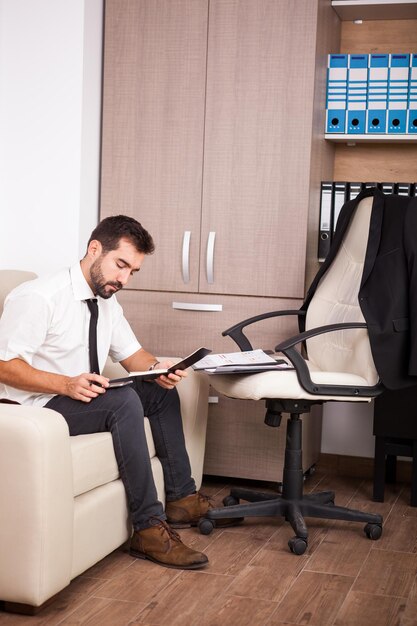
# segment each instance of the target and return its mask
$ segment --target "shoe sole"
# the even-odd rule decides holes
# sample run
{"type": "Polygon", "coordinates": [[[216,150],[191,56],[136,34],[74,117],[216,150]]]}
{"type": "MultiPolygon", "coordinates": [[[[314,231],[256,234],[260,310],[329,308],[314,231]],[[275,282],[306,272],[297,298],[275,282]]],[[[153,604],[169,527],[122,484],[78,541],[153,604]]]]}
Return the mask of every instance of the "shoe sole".
{"type": "Polygon", "coordinates": [[[169,568],[185,570],[192,569],[198,569],[203,567],[208,564],[208,559],[206,562],[187,565],[180,565],[168,564],[158,560],[154,558],[149,555],[130,549],[129,553],[132,557],[139,558],[145,560],[149,560],[159,565],[169,568]]]}

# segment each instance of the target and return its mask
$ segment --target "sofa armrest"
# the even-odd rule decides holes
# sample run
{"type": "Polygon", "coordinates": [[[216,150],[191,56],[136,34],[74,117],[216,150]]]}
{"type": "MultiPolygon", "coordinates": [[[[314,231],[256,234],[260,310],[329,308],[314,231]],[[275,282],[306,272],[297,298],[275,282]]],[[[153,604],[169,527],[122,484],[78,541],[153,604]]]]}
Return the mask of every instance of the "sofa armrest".
{"type": "MultiPolygon", "coordinates": [[[[180,399],[185,441],[190,460],[192,475],[199,489],[202,479],[205,449],[208,408],[209,380],[207,375],[203,372],[197,372],[189,368],[186,376],[177,387],[180,399]]],[[[118,363],[114,363],[108,358],[103,374],[110,378],[122,377],[126,375],[125,369],[118,363]]],[[[157,357],[161,361],[170,360],[174,362],[181,359],[172,357],[157,357]]]]}
{"type": "Polygon", "coordinates": [[[110,379],[125,377],[127,374],[126,370],[121,364],[117,362],[113,362],[110,357],[108,357],[102,372],[103,376],[104,376],[110,379]]]}
{"type": "Polygon", "coordinates": [[[0,404],[0,551],[2,565],[0,569],[0,600],[38,606],[69,584],[72,564],[74,503],[73,492],[72,464],[68,428],[60,413],[40,407],[0,404]]]}
{"type": "Polygon", "coordinates": [[[197,372],[189,368],[187,377],[183,379],[177,387],[180,399],[184,433],[186,446],[190,460],[192,475],[196,483],[197,489],[199,489],[202,481],[205,451],[208,408],[209,382],[208,375],[203,372],[197,372]]]}

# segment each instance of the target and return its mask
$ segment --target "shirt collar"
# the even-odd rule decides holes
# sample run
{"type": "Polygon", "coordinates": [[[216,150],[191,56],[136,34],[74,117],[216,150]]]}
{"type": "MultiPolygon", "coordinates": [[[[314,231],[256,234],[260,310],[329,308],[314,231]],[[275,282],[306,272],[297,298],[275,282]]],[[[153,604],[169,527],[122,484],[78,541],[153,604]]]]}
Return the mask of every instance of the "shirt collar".
{"type": "Polygon", "coordinates": [[[75,300],[84,300],[96,297],[87,282],[82,272],[80,262],[79,262],[70,267],[70,274],[73,292],[75,300]]]}

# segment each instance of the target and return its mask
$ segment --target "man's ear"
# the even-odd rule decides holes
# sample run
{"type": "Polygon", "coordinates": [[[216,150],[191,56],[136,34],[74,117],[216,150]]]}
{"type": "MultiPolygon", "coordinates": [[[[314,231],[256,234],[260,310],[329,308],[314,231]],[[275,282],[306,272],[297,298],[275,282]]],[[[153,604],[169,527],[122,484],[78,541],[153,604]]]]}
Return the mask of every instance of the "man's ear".
{"type": "Polygon", "coordinates": [[[91,240],[88,246],[87,253],[89,257],[93,260],[95,260],[101,255],[102,251],[102,246],[100,241],[96,240],[91,240]]]}

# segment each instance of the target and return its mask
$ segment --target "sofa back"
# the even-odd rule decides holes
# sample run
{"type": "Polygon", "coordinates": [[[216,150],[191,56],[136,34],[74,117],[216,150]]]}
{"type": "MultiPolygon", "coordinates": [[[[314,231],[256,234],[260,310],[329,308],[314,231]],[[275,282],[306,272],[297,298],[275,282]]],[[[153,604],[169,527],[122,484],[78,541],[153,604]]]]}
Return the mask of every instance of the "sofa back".
{"type": "Polygon", "coordinates": [[[13,289],[23,282],[31,280],[38,276],[34,273],[29,271],[17,270],[9,270],[0,270],[0,316],[2,313],[5,299],[8,294],[13,289]]]}

